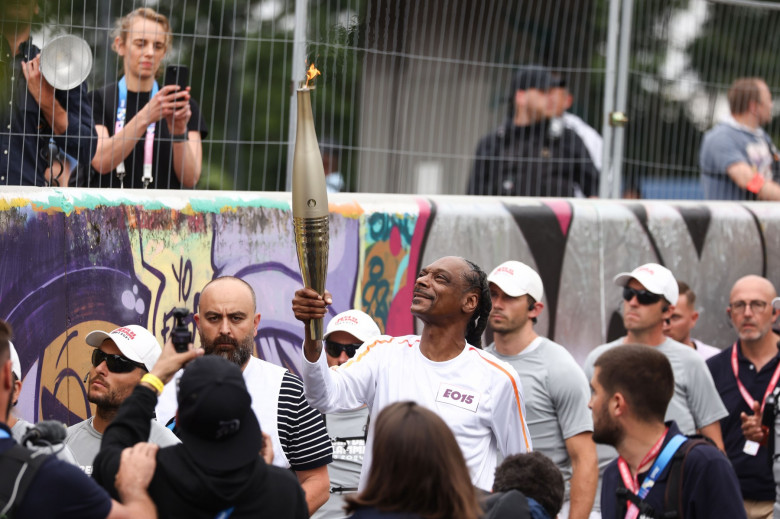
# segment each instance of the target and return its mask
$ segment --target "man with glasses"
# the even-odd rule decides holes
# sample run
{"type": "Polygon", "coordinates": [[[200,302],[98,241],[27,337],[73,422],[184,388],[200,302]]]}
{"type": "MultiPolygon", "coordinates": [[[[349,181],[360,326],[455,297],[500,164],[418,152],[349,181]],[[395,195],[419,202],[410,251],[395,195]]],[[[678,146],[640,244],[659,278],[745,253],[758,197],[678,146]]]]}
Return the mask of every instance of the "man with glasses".
{"type": "Polygon", "coordinates": [[[738,476],[748,518],[772,517],[775,490],[771,462],[773,454],[767,447],[767,440],[773,432],[762,426],[762,415],[766,398],[775,388],[780,377],[780,354],[777,349],[780,338],[772,329],[780,310],[773,308],[772,300],[777,296],[776,289],[770,281],[760,276],[751,275],[740,278],[732,287],[727,312],[738,339],[729,347],[707,361],[720,396],[729,413],[721,422],[726,451],[738,476]]]}
{"type": "MultiPolygon", "coordinates": [[[[356,492],[360,476],[365,449],[369,416],[368,408],[364,405],[353,410],[327,414],[325,418],[328,434],[333,446],[333,461],[328,467],[330,482],[330,499],[313,515],[313,519],[332,519],[344,517],[344,498],[350,493],[356,492]]],[[[382,334],[374,320],[367,314],[358,310],[349,310],[338,314],[329,321],[324,335],[327,363],[330,368],[335,368],[349,361],[363,344],[382,334]]]]}
{"type": "MultiPolygon", "coordinates": [[[[613,279],[616,285],[623,287],[623,322],[628,334],[608,344],[601,345],[590,352],[585,361],[585,371],[587,379],[592,381],[595,361],[606,351],[624,344],[639,344],[654,348],[668,358],[673,368],[675,390],[666,412],[666,420],[674,420],[683,434],[690,435],[698,432],[710,438],[719,449],[724,450],[719,421],[728,414],[719,396],[705,362],[696,351],[664,335],[663,330],[665,320],[670,318],[679,295],[677,282],[670,270],[653,262],[638,267],[629,273],[620,273],[613,279]]],[[[597,445],[600,475],[609,463],[618,456],[615,449],[605,445],[597,445]]]]}
{"type": "MultiPolygon", "coordinates": [[[[92,474],[93,462],[99,451],[104,431],[117,414],[120,406],[140,382],[143,375],[151,370],[161,353],[161,349],[157,340],[149,331],[139,325],[127,325],[116,329],[108,333],[97,329],[86,336],[86,344],[94,348],[92,355],[92,366],[86,378],[88,400],[96,406],[94,415],[86,420],[69,427],[65,443],[71,450],[78,464],[88,475],[92,474]]],[[[152,421],[149,442],[165,447],[179,443],[178,438],[169,430],[156,421],[152,421]]]]}

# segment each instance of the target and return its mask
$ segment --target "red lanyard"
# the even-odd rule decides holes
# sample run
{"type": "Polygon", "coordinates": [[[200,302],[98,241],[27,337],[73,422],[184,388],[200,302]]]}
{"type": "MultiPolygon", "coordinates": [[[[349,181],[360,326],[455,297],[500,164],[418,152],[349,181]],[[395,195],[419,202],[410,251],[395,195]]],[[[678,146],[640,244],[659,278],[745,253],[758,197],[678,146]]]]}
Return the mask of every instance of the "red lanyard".
{"type": "MultiPolygon", "coordinates": [[[[736,341],[732,348],[731,362],[732,368],[739,391],[743,398],[752,411],[755,401],[740,380],[738,375],[739,371],[738,360],[737,345],[736,341]]],[[[763,413],[766,398],[774,389],[780,377],[780,362],[779,362],[768,385],[763,398],[760,410],[763,413]]]]}
{"type": "MultiPolygon", "coordinates": [[[[618,466],[620,474],[627,489],[636,494],[639,492],[638,474],[639,469],[658,456],[668,432],[668,426],[662,435],[642,460],[637,468],[637,474],[632,476],[628,464],[621,455],[618,459],[618,466]]],[[[639,510],[637,506],[630,502],[624,519],[634,519],[638,516],[639,510]]]]}

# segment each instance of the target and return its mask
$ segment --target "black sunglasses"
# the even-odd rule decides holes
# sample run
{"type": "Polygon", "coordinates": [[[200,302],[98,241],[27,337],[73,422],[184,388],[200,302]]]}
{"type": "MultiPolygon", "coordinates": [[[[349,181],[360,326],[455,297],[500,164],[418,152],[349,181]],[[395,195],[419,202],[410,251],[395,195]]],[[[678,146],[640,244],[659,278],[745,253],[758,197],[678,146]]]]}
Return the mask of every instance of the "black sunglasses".
{"type": "Polygon", "coordinates": [[[92,354],[92,363],[93,367],[98,367],[104,360],[109,371],[115,373],[128,373],[132,371],[137,367],[147,371],[146,365],[131,360],[121,355],[111,354],[106,353],[98,349],[95,349],[92,354]]]}
{"type": "Polygon", "coordinates": [[[640,305],[650,305],[656,303],[661,300],[662,296],[645,290],[639,290],[627,286],[623,288],[623,299],[626,301],[630,301],[635,295],[640,305]]]}
{"type": "Polygon", "coordinates": [[[334,342],[330,340],[326,339],[325,344],[326,353],[332,357],[339,357],[343,350],[347,355],[350,359],[355,355],[356,351],[362,346],[362,343],[346,344],[342,344],[334,342]]]}

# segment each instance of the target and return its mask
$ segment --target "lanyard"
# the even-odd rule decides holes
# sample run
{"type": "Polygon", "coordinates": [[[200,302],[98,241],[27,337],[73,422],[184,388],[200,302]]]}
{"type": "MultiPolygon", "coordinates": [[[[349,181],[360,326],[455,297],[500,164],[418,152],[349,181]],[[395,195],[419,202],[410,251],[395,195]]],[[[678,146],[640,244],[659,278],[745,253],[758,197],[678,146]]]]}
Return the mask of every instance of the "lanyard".
{"type": "MultiPolygon", "coordinates": [[[[154,122],[147,127],[144,145],[143,178],[146,184],[152,182],[152,164],[153,146],[156,123],[154,122]]],[[[127,110],[127,92],[126,79],[123,75],[118,84],[118,90],[119,94],[114,136],[124,127],[127,110]]],[[[123,177],[125,172],[124,160],[117,165],[117,173],[123,177]]],[[[150,99],[158,92],[158,83],[154,81],[150,99]]]]}
{"type": "MultiPolygon", "coordinates": [[[[668,443],[660,454],[662,444],[668,433],[668,427],[664,433],[639,464],[638,470],[652,459],[657,456],[648,474],[643,481],[641,488],[638,482],[637,475],[632,476],[627,462],[621,457],[618,458],[618,466],[620,474],[627,489],[636,494],[640,499],[644,499],[653,487],[657,479],[681,444],[685,442],[687,438],[680,434],[675,435],[668,443]]],[[[635,519],[639,513],[638,507],[629,501],[625,519],[635,519]]]]}
{"type": "MultiPolygon", "coordinates": [[[[737,348],[737,342],[735,342],[732,348],[731,361],[732,368],[740,394],[752,411],[755,401],[740,380],[738,375],[739,371],[737,348]]],[[[779,362],[768,385],[763,398],[760,410],[763,413],[766,398],[774,389],[780,377],[780,362],[779,362]]]]}

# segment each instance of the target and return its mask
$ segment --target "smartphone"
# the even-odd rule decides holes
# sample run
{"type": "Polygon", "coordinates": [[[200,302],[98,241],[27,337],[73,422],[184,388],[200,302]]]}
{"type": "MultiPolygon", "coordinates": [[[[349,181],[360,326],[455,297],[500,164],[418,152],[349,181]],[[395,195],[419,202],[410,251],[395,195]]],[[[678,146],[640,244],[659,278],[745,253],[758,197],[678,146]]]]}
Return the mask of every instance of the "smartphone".
{"type": "Polygon", "coordinates": [[[187,66],[183,65],[168,65],[165,72],[164,85],[178,85],[183,91],[189,84],[189,70],[187,66]]]}

